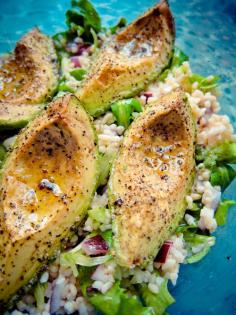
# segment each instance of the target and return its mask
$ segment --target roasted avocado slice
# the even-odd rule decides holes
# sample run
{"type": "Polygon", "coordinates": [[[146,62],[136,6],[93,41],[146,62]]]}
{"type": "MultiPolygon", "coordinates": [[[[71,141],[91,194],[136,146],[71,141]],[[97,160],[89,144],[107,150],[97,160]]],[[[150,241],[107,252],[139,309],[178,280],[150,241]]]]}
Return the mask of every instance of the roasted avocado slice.
{"type": "Polygon", "coordinates": [[[112,169],[109,185],[109,200],[113,216],[114,246],[117,260],[120,265],[130,267],[136,265],[145,265],[149,260],[154,258],[163,242],[171,235],[184,214],[186,194],[190,191],[193,183],[194,159],[195,125],[190,107],[183,92],[178,89],[165,96],[145,110],[133,123],[125,135],[124,142],[118,157],[112,169]]]}
{"type": "Polygon", "coordinates": [[[113,101],[120,99],[130,97],[134,95],[144,88],[149,82],[155,79],[168,64],[172,54],[175,35],[175,30],[174,21],[170,10],[167,1],[163,0],[158,4],[132,23],[125,29],[113,38],[111,42],[103,48],[95,60],[87,77],[76,94],[80,100],[82,104],[91,115],[98,116],[108,109],[113,101]]]}
{"type": "Polygon", "coordinates": [[[58,73],[57,58],[53,42],[50,38],[41,33],[36,27],[24,36],[17,44],[13,54],[6,58],[2,59],[0,67],[0,129],[20,128],[27,124],[43,107],[43,103],[51,97],[55,90],[58,80],[58,73]]]}
{"type": "Polygon", "coordinates": [[[59,250],[62,239],[68,236],[73,225],[78,224],[83,218],[89,205],[95,189],[98,175],[97,149],[95,132],[89,117],[82,106],[80,106],[76,97],[71,95],[67,95],[54,101],[46,111],[32,121],[23,132],[19,134],[15,147],[5,163],[1,180],[0,211],[0,305],[4,304],[19,288],[27,283],[39,269],[42,264],[59,250]]]}

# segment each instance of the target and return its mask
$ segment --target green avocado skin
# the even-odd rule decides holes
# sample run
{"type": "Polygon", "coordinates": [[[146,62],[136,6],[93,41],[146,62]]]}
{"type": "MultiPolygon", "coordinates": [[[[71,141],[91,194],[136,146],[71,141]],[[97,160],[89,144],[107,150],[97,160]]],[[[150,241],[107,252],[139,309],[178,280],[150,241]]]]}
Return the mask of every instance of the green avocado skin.
{"type": "Polygon", "coordinates": [[[130,126],[125,135],[123,145],[116,160],[113,165],[109,182],[109,202],[113,218],[114,247],[117,262],[122,266],[131,268],[136,265],[143,266],[154,259],[163,243],[171,236],[183,217],[186,209],[186,197],[191,190],[193,183],[195,171],[194,147],[196,132],[195,121],[190,107],[184,93],[179,89],[168,94],[146,108],[130,126]]]}
{"type": "Polygon", "coordinates": [[[29,123],[27,127],[22,130],[3,164],[0,181],[0,228],[1,232],[0,247],[0,269],[1,273],[0,286],[0,310],[7,308],[15,302],[22,292],[32,285],[38,274],[45,266],[48,261],[58,256],[60,249],[64,247],[74,232],[74,228],[80,224],[84,217],[91,202],[96,189],[99,175],[99,155],[97,145],[97,137],[90,117],[79,103],[78,99],[70,93],[63,97],[55,99],[42,113],[29,123]],[[29,226],[29,216],[35,214],[37,221],[29,226]],[[30,190],[34,199],[29,201],[26,197],[30,190]],[[19,223],[17,217],[22,217],[19,223]],[[11,210],[14,205],[15,212],[11,210]]]}

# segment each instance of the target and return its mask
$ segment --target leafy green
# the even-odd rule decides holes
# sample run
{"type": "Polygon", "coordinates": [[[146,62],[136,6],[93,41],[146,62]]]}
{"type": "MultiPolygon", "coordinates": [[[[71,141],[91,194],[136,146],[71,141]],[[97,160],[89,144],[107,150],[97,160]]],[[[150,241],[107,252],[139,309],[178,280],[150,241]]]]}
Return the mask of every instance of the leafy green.
{"type": "Polygon", "coordinates": [[[45,292],[47,288],[47,283],[42,283],[38,282],[34,290],[34,295],[36,302],[37,308],[39,309],[43,309],[45,300],[45,292]]]}
{"type": "Polygon", "coordinates": [[[107,255],[101,256],[91,257],[84,254],[82,250],[82,241],[81,243],[71,250],[63,253],[60,256],[60,261],[61,265],[71,268],[75,277],[76,277],[78,276],[78,272],[77,265],[88,267],[92,267],[106,262],[109,261],[112,257],[111,255],[107,255]]]}
{"type": "Polygon", "coordinates": [[[92,42],[93,38],[92,34],[91,33],[91,29],[92,29],[97,33],[101,31],[101,19],[95,8],[93,6],[88,0],[72,0],[72,9],[67,11],[66,14],[66,23],[69,29],[73,31],[78,29],[74,29],[77,25],[83,28],[83,33],[81,34],[84,39],[89,42],[92,42]]]}
{"type": "Polygon", "coordinates": [[[66,92],[74,93],[74,90],[67,84],[63,81],[61,82],[60,82],[57,88],[57,91],[66,92]]]}
{"type": "Polygon", "coordinates": [[[190,264],[195,263],[199,261],[205,257],[208,253],[210,250],[210,246],[204,246],[202,250],[197,253],[190,256],[186,258],[186,262],[190,264]]]}
{"type": "Polygon", "coordinates": [[[116,156],[117,155],[113,152],[111,153],[100,153],[99,158],[99,168],[100,174],[99,172],[98,186],[103,185],[105,185],[107,181],[107,179],[109,175],[112,164],[116,156]]]}
{"type": "Polygon", "coordinates": [[[105,315],[128,315],[126,314],[133,315],[154,315],[152,308],[144,307],[139,299],[134,295],[130,295],[125,289],[121,288],[119,282],[116,282],[111,289],[104,294],[100,293],[95,293],[88,297],[88,301],[100,312],[105,315]]]}
{"type": "Polygon", "coordinates": [[[226,164],[227,165],[224,165],[213,168],[212,173],[211,171],[210,181],[213,186],[221,186],[222,190],[224,191],[236,177],[236,172],[231,166],[226,164]]]}
{"type": "Polygon", "coordinates": [[[107,209],[103,207],[96,207],[98,208],[94,208],[90,210],[88,210],[88,215],[91,219],[96,221],[100,223],[103,223],[106,219],[107,214],[106,216],[107,209]]]}
{"type": "Polygon", "coordinates": [[[177,47],[175,47],[174,53],[172,58],[171,67],[172,68],[181,66],[183,63],[184,62],[189,60],[189,57],[182,51],[177,47]]]}
{"type": "Polygon", "coordinates": [[[224,225],[226,223],[227,213],[230,207],[236,205],[236,201],[232,200],[224,199],[224,201],[223,199],[217,209],[215,216],[215,218],[217,222],[218,225],[224,225]]]}
{"type": "Polygon", "coordinates": [[[176,232],[177,233],[182,233],[186,232],[190,230],[192,230],[192,232],[197,230],[197,226],[195,225],[189,225],[184,223],[182,224],[181,224],[177,227],[176,232]]]}
{"type": "Polygon", "coordinates": [[[193,263],[197,262],[206,256],[210,249],[215,243],[215,237],[212,236],[202,235],[190,232],[187,231],[184,235],[184,239],[186,243],[188,250],[188,257],[186,258],[186,262],[189,263],[193,263]],[[198,247],[197,251],[196,252],[196,247],[198,247]]]}
{"type": "Polygon", "coordinates": [[[196,160],[201,162],[204,161],[205,166],[211,168],[220,163],[227,163],[232,164],[236,163],[236,143],[226,141],[214,147],[210,148],[204,148],[200,146],[196,146],[196,160]]]}
{"type": "Polygon", "coordinates": [[[79,69],[75,69],[71,71],[70,70],[70,75],[74,77],[75,79],[79,81],[83,80],[84,77],[87,72],[85,72],[87,71],[81,68],[77,68],[79,69]]]}
{"type": "Polygon", "coordinates": [[[127,22],[125,18],[123,17],[121,17],[116,25],[115,25],[111,27],[110,26],[110,30],[111,34],[115,34],[118,30],[119,29],[122,27],[126,26],[127,22]]]}
{"type": "Polygon", "coordinates": [[[198,82],[198,88],[204,92],[207,92],[217,87],[218,83],[218,82],[220,79],[220,77],[219,76],[215,76],[205,77],[198,74],[192,74],[189,79],[191,83],[198,82]]]}
{"type": "Polygon", "coordinates": [[[155,315],[162,315],[165,311],[167,307],[175,302],[175,300],[171,295],[168,290],[167,283],[168,285],[168,281],[165,279],[162,284],[160,288],[160,291],[156,294],[152,293],[148,288],[146,284],[142,285],[141,287],[141,291],[142,297],[146,306],[152,307],[155,315]]]}
{"type": "Polygon", "coordinates": [[[85,42],[97,44],[97,36],[94,35],[102,30],[101,19],[98,13],[93,6],[88,0],[71,0],[72,8],[66,11],[66,23],[68,28],[66,31],[55,34],[52,38],[53,38],[56,48],[60,51],[64,51],[67,43],[74,40],[78,36],[83,38],[85,42]]]}
{"type": "Polygon", "coordinates": [[[113,113],[119,125],[121,125],[125,127],[126,129],[130,125],[133,111],[134,112],[140,112],[142,111],[142,107],[140,103],[137,99],[133,98],[129,99],[126,99],[115,102],[111,107],[113,113]]]}
{"type": "Polygon", "coordinates": [[[81,289],[83,296],[87,297],[87,288],[91,287],[92,283],[92,281],[91,277],[95,269],[94,267],[89,267],[81,266],[78,268],[78,272],[77,276],[79,283],[79,288],[81,289]]]}
{"type": "Polygon", "coordinates": [[[160,74],[159,79],[160,81],[164,81],[168,75],[171,70],[175,67],[178,67],[182,65],[184,61],[188,61],[189,59],[189,57],[177,47],[175,47],[174,51],[173,56],[169,65],[168,68],[167,68],[160,74]]]}

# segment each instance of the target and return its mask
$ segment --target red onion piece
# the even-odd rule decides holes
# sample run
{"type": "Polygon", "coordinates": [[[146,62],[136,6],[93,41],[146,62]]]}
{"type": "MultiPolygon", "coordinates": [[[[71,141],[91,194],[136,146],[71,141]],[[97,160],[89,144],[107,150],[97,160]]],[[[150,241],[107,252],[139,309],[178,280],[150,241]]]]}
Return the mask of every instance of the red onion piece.
{"type": "Polygon", "coordinates": [[[82,248],[86,255],[93,256],[101,255],[105,255],[108,251],[109,248],[106,242],[100,235],[97,235],[95,236],[85,240],[82,244],[82,248]]]}
{"type": "Polygon", "coordinates": [[[172,247],[173,243],[172,241],[166,241],[162,246],[159,251],[155,259],[155,262],[161,263],[165,263],[169,252],[171,247],[172,247]]]}
{"type": "Polygon", "coordinates": [[[153,93],[151,92],[145,92],[141,95],[143,95],[147,98],[154,96],[153,95],[153,93]]]}
{"type": "Polygon", "coordinates": [[[81,66],[80,59],[79,61],[79,56],[72,56],[70,59],[75,68],[80,68],[81,66]]]}
{"type": "Polygon", "coordinates": [[[89,50],[90,46],[86,44],[80,43],[79,44],[74,42],[71,42],[67,44],[66,47],[67,52],[74,54],[78,56],[81,56],[84,52],[89,50]]]}

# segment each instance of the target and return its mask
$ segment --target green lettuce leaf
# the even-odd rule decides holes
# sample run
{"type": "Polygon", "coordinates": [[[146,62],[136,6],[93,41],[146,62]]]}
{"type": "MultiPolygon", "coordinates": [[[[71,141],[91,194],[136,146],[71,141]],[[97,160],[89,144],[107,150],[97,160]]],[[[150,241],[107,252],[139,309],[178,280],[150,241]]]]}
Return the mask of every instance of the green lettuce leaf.
{"type": "Polygon", "coordinates": [[[224,165],[213,168],[212,173],[211,171],[210,181],[213,186],[221,186],[222,190],[224,191],[236,177],[236,172],[231,166],[226,164],[227,165],[224,165]]]}
{"type": "Polygon", "coordinates": [[[45,298],[45,294],[47,287],[47,283],[42,283],[38,282],[34,290],[34,296],[36,301],[36,305],[38,309],[42,309],[44,308],[45,298]]]}
{"type": "Polygon", "coordinates": [[[210,91],[218,86],[218,82],[220,79],[220,77],[218,76],[205,77],[198,74],[192,74],[189,79],[191,83],[198,82],[198,88],[204,92],[206,92],[210,91]]]}
{"type": "Polygon", "coordinates": [[[88,300],[96,309],[98,311],[105,315],[154,315],[153,309],[148,307],[143,306],[141,302],[136,295],[130,295],[125,289],[121,288],[119,282],[116,282],[111,289],[104,294],[100,293],[94,293],[90,296],[88,296],[88,300]]]}
{"type": "Polygon", "coordinates": [[[79,69],[75,69],[71,71],[70,70],[70,75],[74,77],[75,79],[79,81],[83,80],[84,77],[87,72],[85,72],[87,71],[81,68],[77,68],[79,69]]]}
{"type": "Polygon", "coordinates": [[[189,59],[189,57],[182,51],[177,47],[175,47],[174,51],[173,56],[169,65],[158,77],[160,81],[164,81],[168,75],[169,73],[174,67],[178,67],[182,65],[184,61],[188,61],[189,59]]]}
{"type": "Polygon", "coordinates": [[[176,302],[175,301],[175,300],[171,295],[168,290],[168,280],[165,279],[160,288],[160,291],[156,294],[152,293],[148,288],[146,284],[141,286],[141,292],[145,305],[150,307],[154,310],[154,314],[157,315],[162,315],[165,311],[167,307],[176,302]]]}
{"type": "Polygon", "coordinates": [[[117,23],[117,24],[111,27],[110,26],[110,30],[111,34],[115,34],[120,28],[126,26],[127,22],[125,18],[123,17],[121,17],[117,23]]]}
{"type": "Polygon", "coordinates": [[[184,235],[184,239],[186,243],[188,251],[188,257],[186,258],[186,262],[190,264],[198,262],[206,256],[210,250],[211,247],[214,246],[215,242],[215,237],[211,236],[203,235],[187,231],[184,235]],[[196,247],[199,247],[197,251],[196,252],[196,247]]]}
{"type": "Polygon", "coordinates": [[[235,205],[236,205],[236,201],[232,200],[231,200],[226,199],[222,200],[216,212],[215,217],[216,220],[218,225],[224,225],[226,223],[227,215],[229,208],[235,205]]]}

